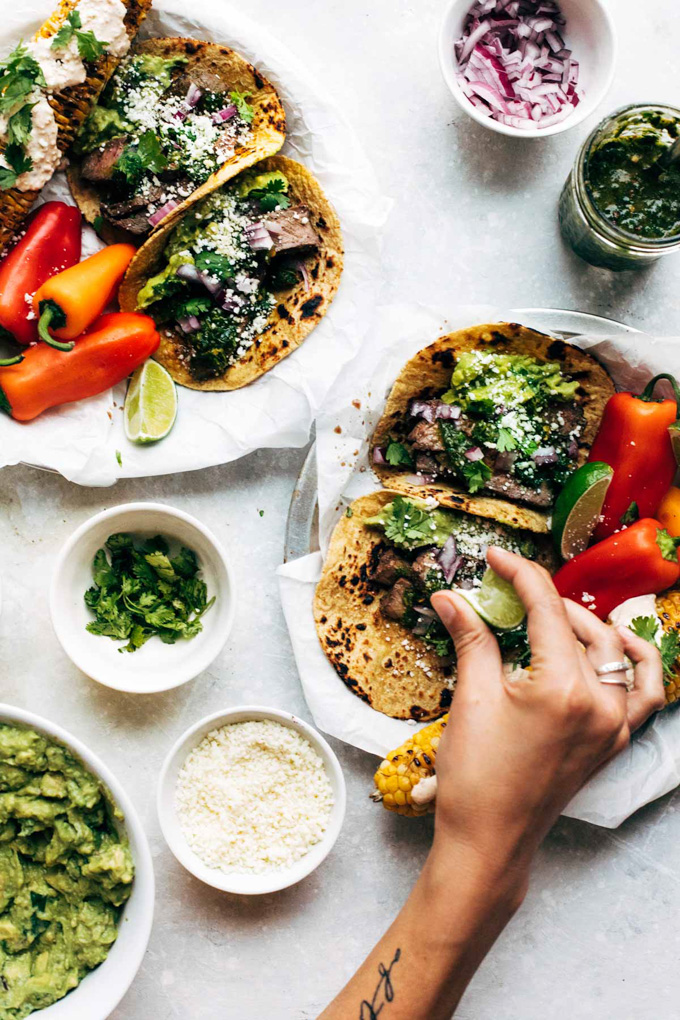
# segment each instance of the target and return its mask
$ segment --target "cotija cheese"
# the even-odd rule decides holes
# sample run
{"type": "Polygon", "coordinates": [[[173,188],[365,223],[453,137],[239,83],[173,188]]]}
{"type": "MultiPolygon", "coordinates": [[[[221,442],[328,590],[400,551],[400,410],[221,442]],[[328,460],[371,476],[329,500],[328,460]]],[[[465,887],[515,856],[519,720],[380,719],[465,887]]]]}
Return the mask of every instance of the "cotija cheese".
{"type": "Polygon", "coordinates": [[[271,720],[228,724],[210,732],[189,754],[179,774],[175,797],[178,816],[185,837],[191,848],[206,865],[228,872],[257,873],[290,866],[308,853],[321,839],[328,825],[333,802],[332,789],[322,759],[306,738],[296,731],[271,720]]]}

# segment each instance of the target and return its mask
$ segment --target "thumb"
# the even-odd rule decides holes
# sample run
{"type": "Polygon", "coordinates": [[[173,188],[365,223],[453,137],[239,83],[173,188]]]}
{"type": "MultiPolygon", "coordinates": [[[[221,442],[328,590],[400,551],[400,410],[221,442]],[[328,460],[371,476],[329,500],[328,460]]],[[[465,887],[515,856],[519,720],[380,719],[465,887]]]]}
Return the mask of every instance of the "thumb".
{"type": "Polygon", "coordinates": [[[434,593],[431,599],[431,604],[454,641],[458,665],[459,682],[469,676],[477,681],[488,676],[497,676],[502,667],[502,662],[499,647],[491,631],[477,613],[463,597],[448,591],[434,593]]]}

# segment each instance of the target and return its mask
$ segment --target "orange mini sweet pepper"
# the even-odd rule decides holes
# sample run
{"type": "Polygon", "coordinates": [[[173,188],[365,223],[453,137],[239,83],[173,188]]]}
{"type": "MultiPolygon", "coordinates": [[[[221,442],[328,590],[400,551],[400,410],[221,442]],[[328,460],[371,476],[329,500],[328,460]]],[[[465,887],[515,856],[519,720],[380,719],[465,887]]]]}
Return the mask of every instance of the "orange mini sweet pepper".
{"type": "Polygon", "coordinates": [[[41,338],[49,345],[63,351],[70,351],[73,346],[73,341],[89,328],[114,297],[136,249],[130,244],[114,244],[103,249],[86,259],[47,280],[36,292],[33,301],[34,312],[39,316],[38,331],[41,338]]]}

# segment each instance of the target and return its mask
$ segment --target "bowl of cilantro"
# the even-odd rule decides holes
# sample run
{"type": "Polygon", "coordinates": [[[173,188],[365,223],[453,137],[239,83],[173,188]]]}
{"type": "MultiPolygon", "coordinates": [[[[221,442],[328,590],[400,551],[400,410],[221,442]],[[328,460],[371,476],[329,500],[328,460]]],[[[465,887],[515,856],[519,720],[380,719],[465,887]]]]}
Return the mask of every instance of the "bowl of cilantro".
{"type": "Polygon", "coordinates": [[[232,626],[235,607],[234,584],[226,554],[218,539],[194,517],[164,504],[139,502],[111,508],[91,518],[75,531],[58,555],[50,589],[50,612],[55,633],[66,654],[83,673],[108,687],[131,693],[152,693],[172,689],[196,677],[212,663],[224,647],[232,626]]]}

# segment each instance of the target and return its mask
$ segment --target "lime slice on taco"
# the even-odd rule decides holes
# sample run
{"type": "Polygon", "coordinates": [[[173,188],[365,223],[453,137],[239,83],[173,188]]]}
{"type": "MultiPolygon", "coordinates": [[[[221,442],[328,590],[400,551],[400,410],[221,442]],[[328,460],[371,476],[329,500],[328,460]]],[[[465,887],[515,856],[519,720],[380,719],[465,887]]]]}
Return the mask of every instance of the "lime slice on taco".
{"type": "Polygon", "coordinates": [[[524,606],[511,584],[500,577],[489,566],[483,576],[481,586],[476,589],[459,589],[455,592],[462,596],[488,625],[497,630],[511,630],[517,627],[524,621],[526,614],[524,606]]]}
{"type": "Polygon", "coordinates": [[[552,531],[555,542],[563,559],[568,560],[585,550],[600,516],[608,488],[614,473],[610,466],[602,462],[585,463],[572,474],[560,492],[556,500],[553,514],[552,531]]]}

